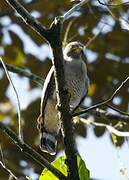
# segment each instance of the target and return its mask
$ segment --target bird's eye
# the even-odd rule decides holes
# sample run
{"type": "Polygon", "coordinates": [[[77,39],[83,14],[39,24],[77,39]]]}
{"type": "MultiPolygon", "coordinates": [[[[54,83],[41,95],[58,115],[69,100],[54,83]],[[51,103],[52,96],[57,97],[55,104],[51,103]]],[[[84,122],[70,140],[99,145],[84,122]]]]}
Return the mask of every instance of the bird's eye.
{"type": "Polygon", "coordinates": [[[75,53],[80,53],[82,50],[83,49],[79,47],[75,47],[71,49],[73,50],[71,51],[77,52],[75,53]]]}
{"type": "Polygon", "coordinates": [[[72,50],[75,51],[76,51],[77,47],[72,47],[72,50]]]}

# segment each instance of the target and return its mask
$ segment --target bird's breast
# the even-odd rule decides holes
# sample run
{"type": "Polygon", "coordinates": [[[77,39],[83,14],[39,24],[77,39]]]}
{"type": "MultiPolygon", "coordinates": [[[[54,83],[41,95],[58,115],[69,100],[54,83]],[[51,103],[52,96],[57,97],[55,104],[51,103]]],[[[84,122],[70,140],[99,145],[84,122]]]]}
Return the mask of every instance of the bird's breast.
{"type": "Polygon", "coordinates": [[[85,95],[87,91],[87,82],[86,84],[87,76],[87,72],[84,66],[83,65],[82,63],[81,65],[77,66],[73,65],[75,66],[69,68],[65,67],[68,69],[65,69],[65,75],[66,81],[70,95],[70,107],[72,107],[72,109],[76,108],[80,102],[81,100],[85,95]]]}

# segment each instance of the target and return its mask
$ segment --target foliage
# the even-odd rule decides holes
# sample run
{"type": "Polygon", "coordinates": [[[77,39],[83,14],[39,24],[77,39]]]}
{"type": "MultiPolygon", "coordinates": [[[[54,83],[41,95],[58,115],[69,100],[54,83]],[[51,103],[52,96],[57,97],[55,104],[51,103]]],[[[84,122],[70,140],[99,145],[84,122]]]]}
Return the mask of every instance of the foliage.
{"type": "MultiPolygon", "coordinates": [[[[77,155],[77,161],[79,176],[80,180],[89,180],[89,172],[87,168],[86,167],[84,162],[80,156],[81,155],[77,155]]],[[[66,157],[64,156],[62,156],[60,157],[53,162],[51,164],[59,170],[66,176],[67,176],[67,167],[65,163],[66,157]]],[[[40,180],[58,180],[58,178],[57,178],[49,171],[45,168],[42,173],[39,179],[40,180]]]]}

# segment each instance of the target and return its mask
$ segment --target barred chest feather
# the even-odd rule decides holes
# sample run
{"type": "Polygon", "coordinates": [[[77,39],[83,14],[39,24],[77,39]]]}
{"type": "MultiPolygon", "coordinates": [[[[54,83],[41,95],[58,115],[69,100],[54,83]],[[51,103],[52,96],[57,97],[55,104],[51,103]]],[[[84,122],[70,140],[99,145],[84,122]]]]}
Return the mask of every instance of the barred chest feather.
{"type": "Polygon", "coordinates": [[[70,106],[71,110],[72,110],[77,107],[83,97],[86,95],[88,87],[88,82],[87,71],[85,63],[82,61],[78,61],[73,64],[72,62],[70,66],[70,62],[67,63],[65,69],[65,76],[68,88],[70,95],[70,106]]]}

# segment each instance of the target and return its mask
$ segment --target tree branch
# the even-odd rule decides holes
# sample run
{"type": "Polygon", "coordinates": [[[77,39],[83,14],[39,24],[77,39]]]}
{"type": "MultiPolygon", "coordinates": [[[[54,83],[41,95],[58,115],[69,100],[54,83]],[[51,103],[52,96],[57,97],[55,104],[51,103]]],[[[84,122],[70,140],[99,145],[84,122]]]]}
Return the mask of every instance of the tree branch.
{"type": "Polygon", "coordinates": [[[34,18],[34,17],[29,14],[29,13],[18,1],[14,0],[4,0],[21,16],[21,17],[25,23],[27,23],[30,27],[34,29],[34,31],[35,31],[40,35],[42,36],[40,37],[43,37],[47,40],[48,35],[48,31],[45,27],[41,25],[41,23],[34,18]]]}
{"type": "Polygon", "coordinates": [[[113,105],[107,104],[105,105],[110,108],[111,109],[112,109],[120,114],[124,115],[129,117],[129,111],[128,113],[121,110],[117,108],[112,106],[113,105]]]}
{"type": "Polygon", "coordinates": [[[52,63],[54,67],[54,71],[56,87],[57,97],[57,106],[59,118],[61,120],[63,127],[62,125],[64,136],[64,140],[66,157],[67,157],[66,163],[68,167],[68,179],[78,180],[79,178],[78,172],[76,155],[75,142],[73,136],[73,132],[71,118],[70,110],[69,105],[69,95],[66,85],[64,73],[63,60],[62,43],[60,37],[61,39],[62,20],[62,18],[56,18],[54,23],[52,24],[51,29],[51,36],[49,40],[51,47],[52,47],[53,55],[52,63]]]}
{"type": "Polygon", "coordinates": [[[0,145],[0,153],[1,157],[0,164],[2,168],[6,170],[9,174],[11,176],[15,179],[18,179],[10,169],[6,166],[3,152],[1,144],[0,145]]]}
{"type": "MultiPolygon", "coordinates": [[[[18,67],[8,64],[5,63],[7,70],[14,73],[18,74],[25,77],[29,78],[30,80],[35,82],[41,86],[43,86],[44,80],[40,77],[30,72],[28,72],[28,71],[18,67]]],[[[0,63],[0,68],[3,68],[1,61],[0,63]]]]}
{"type": "MultiPolygon", "coordinates": [[[[113,121],[119,121],[129,123],[129,114],[119,110],[120,109],[113,108],[115,107],[110,106],[110,108],[119,113],[120,114],[114,114],[105,110],[98,108],[92,110],[86,113],[90,114],[88,115],[94,115],[92,116],[98,117],[102,119],[105,119],[112,122],[113,121]]],[[[81,110],[82,109],[86,109],[86,106],[84,105],[80,105],[81,110]]],[[[107,106],[109,107],[109,105],[107,106]]]]}
{"type": "MultiPolygon", "coordinates": [[[[39,2],[41,0],[33,0],[29,2],[27,2],[21,1],[21,3],[25,8],[29,8],[30,6],[35,4],[39,2]]],[[[10,9],[0,12],[0,17],[8,15],[12,15],[13,12],[12,9],[10,9]]]]}
{"type": "Polygon", "coordinates": [[[1,160],[0,163],[0,164],[2,167],[4,169],[15,179],[17,180],[19,178],[17,177],[16,177],[12,171],[6,166],[5,165],[1,160]]]}
{"type": "Polygon", "coordinates": [[[84,124],[91,125],[99,127],[104,127],[110,132],[108,133],[115,134],[116,136],[123,137],[129,137],[129,132],[123,132],[118,130],[112,126],[110,125],[98,122],[90,121],[92,120],[87,120],[83,118],[80,118],[80,121],[84,123],[84,124]]]}
{"type": "Polygon", "coordinates": [[[112,6],[114,7],[117,6],[115,7],[127,5],[129,4],[129,1],[121,3],[116,4],[112,4],[103,2],[100,0],[98,0],[99,4],[106,6],[112,6]]]}
{"type": "Polygon", "coordinates": [[[89,2],[91,0],[81,0],[80,3],[79,3],[74,6],[72,7],[74,8],[72,8],[68,11],[61,17],[63,17],[63,21],[67,20],[73,12],[74,12],[80,9],[80,7],[89,2]]]}
{"type": "Polygon", "coordinates": [[[22,133],[21,117],[21,109],[19,97],[18,93],[12,80],[9,73],[8,72],[8,71],[4,62],[0,56],[0,61],[2,64],[4,70],[7,78],[14,92],[16,99],[17,104],[17,108],[18,122],[18,131],[19,139],[23,140],[21,139],[23,139],[22,135],[23,131],[22,133]]]}
{"type": "Polygon", "coordinates": [[[5,134],[9,136],[14,143],[19,147],[21,151],[28,155],[30,157],[35,161],[39,163],[43,168],[45,167],[49,170],[57,177],[60,179],[65,180],[66,178],[60,171],[53,166],[42,156],[33,149],[23,141],[21,141],[13,131],[5,125],[0,122],[0,128],[5,134]]]}
{"type": "Polygon", "coordinates": [[[126,83],[129,79],[129,75],[121,84],[113,93],[107,100],[103,101],[88,108],[84,110],[73,114],[72,117],[74,117],[85,113],[92,110],[100,107],[107,104],[112,101],[112,100],[114,97],[118,92],[126,83]]]}
{"type": "Polygon", "coordinates": [[[129,123],[129,115],[115,114],[108,112],[102,109],[97,108],[97,109],[91,111],[91,112],[94,116],[106,119],[110,121],[114,121],[112,120],[119,121],[129,123]]]}

